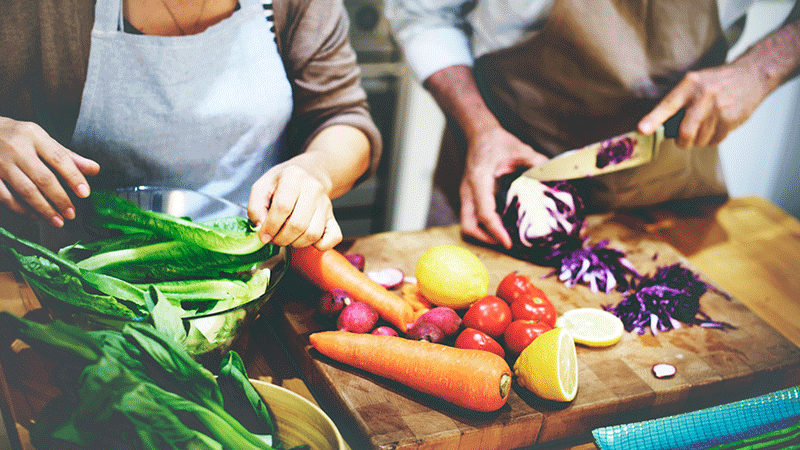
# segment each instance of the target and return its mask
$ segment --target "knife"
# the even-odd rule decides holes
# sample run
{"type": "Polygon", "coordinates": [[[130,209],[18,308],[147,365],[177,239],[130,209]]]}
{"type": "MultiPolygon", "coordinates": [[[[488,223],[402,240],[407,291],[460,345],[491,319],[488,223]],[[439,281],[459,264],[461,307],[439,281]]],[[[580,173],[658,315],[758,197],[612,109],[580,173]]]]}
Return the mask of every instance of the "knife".
{"type": "Polygon", "coordinates": [[[649,135],[644,135],[636,131],[630,132],[563,153],[540,165],[528,169],[523,175],[540,181],[569,180],[600,175],[645,164],[655,158],[661,143],[664,139],[677,137],[679,124],[683,116],[683,111],[681,111],[669,119],[653,133],[649,135]]]}

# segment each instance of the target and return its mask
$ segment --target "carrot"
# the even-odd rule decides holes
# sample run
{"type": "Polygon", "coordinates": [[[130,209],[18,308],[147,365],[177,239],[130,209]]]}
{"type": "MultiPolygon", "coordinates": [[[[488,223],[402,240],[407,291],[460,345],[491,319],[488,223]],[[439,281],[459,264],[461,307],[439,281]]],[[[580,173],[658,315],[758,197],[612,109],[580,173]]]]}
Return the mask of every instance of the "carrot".
{"type": "Polygon", "coordinates": [[[417,284],[404,284],[401,288],[401,294],[404,300],[410,304],[415,311],[432,309],[434,306],[419,290],[417,284]]]}
{"type": "Polygon", "coordinates": [[[512,375],[510,367],[503,358],[493,353],[479,350],[464,349],[423,341],[417,341],[395,336],[381,336],[340,331],[324,331],[311,334],[309,338],[311,343],[320,353],[335,360],[383,377],[396,381],[412,388],[468,409],[485,412],[499,410],[506,402],[511,389],[512,375]]]}
{"type": "Polygon", "coordinates": [[[301,248],[293,248],[290,257],[290,264],[292,268],[321,289],[326,290],[337,288],[347,291],[355,300],[369,304],[374,307],[382,318],[392,324],[404,333],[408,331],[408,325],[414,321],[414,309],[400,297],[374,281],[350,263],[341,253],[334,249],[322,252],[311,246],[301,248]]]}

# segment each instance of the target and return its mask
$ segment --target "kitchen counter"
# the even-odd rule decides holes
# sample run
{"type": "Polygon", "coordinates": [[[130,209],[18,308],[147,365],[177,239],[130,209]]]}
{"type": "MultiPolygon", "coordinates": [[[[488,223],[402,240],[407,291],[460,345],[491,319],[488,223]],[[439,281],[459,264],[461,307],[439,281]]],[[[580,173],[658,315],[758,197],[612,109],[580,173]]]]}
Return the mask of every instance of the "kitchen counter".
{"type": "MultiPolygon", "coordinates": [[[[713,392],[700,395],[708,404],[727,403],[729,399],[713,395],[727,388],[755,385],[766,391],[800,384],[800,329],[793,318],[800,316],[800,222],[760,197],[736,198],[723,203],[708,201],[684,203],[674,208],[647,209],[629,213],[590,216],[586,223],[593,240],[608,239],[628,245],[647,246],[647,257],[676,258],[692,266],[708,281],[746,307],[731,317],[754,323],[774,348],[780,349],[778,360],[773,356],[748,365],[756,374],[765,371],[776,379],[755,380],[739,377],[714,386],[713,392]]],[[[331,399],[331,392],[320,386],[320,375],[334,373],[342,377],[360,377],[309,357],[304,339],[313,329],[297,330],[310,325],[308,311],[298,307],[297,298],[313,295],[314,290],[297,279],[287,278],[263,315],[234,346],[246,362],[251,377],[279,384],[321,404],[332,417],[354,450],[364,448],[363,427],[354,422],[351,413],[331,399]]],[[[430,243],[460,240],[457,226],[412,232],[389,232],[344,242],[340,251],[372,249],[367,261],[368,268],[408,266],[416,256],[413,251],[400,263],[397,251],[381,252],[383,242],[387,248],[410,239],[420,241],[418,251],[430,243]]],[[[28,395],[22,395],[16,382],[7,382],[9,366],[1,360],[6,373],[1,386],[5,404],[2,416],[15,419],[9,426],[18,430],[24,443],[27,424],[52,390],[38,380],[23,380],[28,395]]],[[[567,413],[549,411],[539,423],[539,435],[551,434],[560,438],[551,443],[528,436],[519,436],[519,442],[539,442],[538,448],[585,450],[596,448],[584,431],[565,439],[547,419],[580,420],[579,411],[567,413]]],[[[38,302],[21,278],[12,273],[0,273],[0,309],[22,315],[38,309],[38,302]]],[[[485,448],[479,441],[466,439],[474,429],[479,429],[483,440],[492,432],[484,432],[485,418],[464,420],[447,412],[452,422],[469,423],[469,433],[460,425],[461,437],[453,441],[441,436],[427,441],[421,433],[410,447],[398,443],[398,448],[447,448],[466,450],[485,448]]],[[[705,405],[688,401],[701,390],[691,390],[688,395],[676,388],[654,396],[640,396],[635,403],[649,415],[666,415],[705,405]],[[655,397],[657,405],[644,405],[655,397]]],[[[479,256],[503,262],[496,273],[502,273],[515,265],[532,274],[547,272],[484,247],[479,248],[479,256]]],[[[523,425],[531,414],[517,416],[507,413],[493,432],[522,433],[522,428],[536,434],[529,426],[513,428],[515,421],[523,425]]],[[[416,399],[404,392],[389,392],[412,406],[417,417],[423,417],[431,403],[416,399]]],[[[643,345],[656,338],[626,336],[620,344],[643,345]]],[[[593,358],[585,352],[581,364],[598,364],[603,358],[602,353],[593,358]]],[[[749,358],[759,358],[760,353],[750,347],[736,351],[749,358]]],[[[588,392],[604,380],[581,379],[588,383],[583,391],[588,392]]],[[[561,298],[560,309],[580,300],[561,298]]],[[[730,342],[718,337],[717,346],[731,346],[730,342]]],[[[712,306],[713,314],[724,314],[724,308],[712,306]]],[[[588,420],[589,431],[599,419],[594,416],[588,420]]],[[[513,408],[529,408],[524,400],[513,408]]],[[[718,330],[698,330],[697,332],[722,333],[718,330]]],[[[500,280],[492,279],[491,292],[500,280]]],[[[380,385],[376,395],[382,395],[384,386],[380,385]]],[[[588,412],[590,404],[581,403],[588,412]]]]}

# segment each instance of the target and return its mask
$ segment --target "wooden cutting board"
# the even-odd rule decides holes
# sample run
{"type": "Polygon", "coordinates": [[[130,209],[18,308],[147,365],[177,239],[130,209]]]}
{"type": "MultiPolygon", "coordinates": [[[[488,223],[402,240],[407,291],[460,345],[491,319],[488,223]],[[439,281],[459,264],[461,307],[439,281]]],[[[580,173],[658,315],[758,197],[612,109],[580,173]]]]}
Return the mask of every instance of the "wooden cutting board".
{"type": "MultiPolygon", "coordinates": [[[[398,384],[346,366],[317,354],[307,340],[311,332],[332,328],[317,317],[314,306],[320,292],[292,273],[274,299],[278,320],[274,324],[279,340],[284,342],[318,401],[333,417],[354,449],[486,449],[511,449],[540,443],[569,440],[580,436],[584,441],[593,428],[642,420],[734,401],[800,384],[800,350],[737,300],[710,291],[701,298],[701,309],[713,319],[738,326],[732,331],[689,327],[658,334],[627,334],[613,347],[597,349],[578,346],[579,386],[577,397],[570,404],[542,400],[517,385],[503,409],[489,414],[467,411],[406,388],[398,384]],[[669,379],[656,379],[650,370],[655,363],[670,363],[677,367],[677,374],[669,379]]],[[[366,270],[396,267],[413,276],[417,259],[432,245],[453,244],[469,248],[486,264],[490,274],[490,293],[494,293],[502,277],[515,270],[531,277],[553,302],[560,314],[577,307],[596,307],[621,301],[622,294],[594,294],[583,286],[568,289],[554,277],[548,277],[550,269],[526,263],[489,248],[463,242],[456,226],[413,232],[391,232],[364,237],[340,247],[342,253],[360,253],[366,256],[366,270]]],[[[624,251],[640,273],[652,273],[656,267],[678,262],[699,273],[678,251],[664,243],[629,236],[622,242],[616,225],[601,222],[592,227],[590,236],[610,239],[610,246],[624,251]]]]}

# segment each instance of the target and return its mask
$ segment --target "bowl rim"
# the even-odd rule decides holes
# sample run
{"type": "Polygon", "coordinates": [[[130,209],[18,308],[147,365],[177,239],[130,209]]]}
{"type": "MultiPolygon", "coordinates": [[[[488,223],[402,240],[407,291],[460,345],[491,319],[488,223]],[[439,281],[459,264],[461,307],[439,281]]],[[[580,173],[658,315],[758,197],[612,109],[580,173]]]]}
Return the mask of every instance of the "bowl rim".
{"type": "MultiPolygon", "coordinates": [[[[222,315],[244,309],[258,303],[271,296],[285,275],[289,270],[291,253],[287,247],[278,246],[279,250],[274,257],[282,254],[283,258],[270,268],[270,277],[267,287],[262,295],[234,307],[218,311],[188,316],[180,318],[185,322],[222,315]]],[[[170,192],[175,191],[188,193],[201,196],[213,201],[217,201],[239,209],[246,213],[246,208],[229,200],[194,190],[176,187],[164,186],[138,185],[125,187],[113,188],[108,192],[137,192],[142,191],[151,193],[159,191],[170,192]]],[[[117,315],[96,311],[85,306],[68,303],[56,298],[58,304],[79,312],[101,319],[130,323],[143,323],[149,321],[149,316],[141,317],[136,316],[130,317],[117,315]]]]}
{"type": "Polygon", "coordinates": [[[344,450],[348,448],[346,443],[340,431],[330,416],[318,405],[298,393],[277,384],[252,378],[248,380],[255,386],[259,386],[263,388],[277,391],[298,399],[302,403],[306,404],[321,415],[334,432],[339,448],[344,450]]]}

